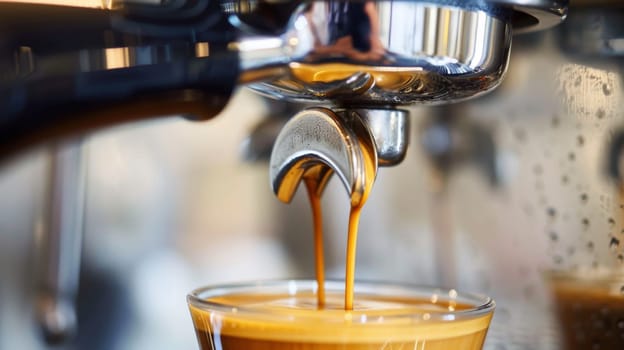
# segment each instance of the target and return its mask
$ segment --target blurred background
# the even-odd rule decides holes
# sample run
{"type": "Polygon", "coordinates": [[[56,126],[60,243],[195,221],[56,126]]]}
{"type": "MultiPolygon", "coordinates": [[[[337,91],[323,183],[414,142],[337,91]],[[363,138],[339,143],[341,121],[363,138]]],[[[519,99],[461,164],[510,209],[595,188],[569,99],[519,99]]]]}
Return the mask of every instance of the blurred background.
{"type": "MultiPolygon", "coordinates": [[[[568,56],[562,46],[566,33],[559,30],[515,38],[509,73],[503,85],[493,93],[473,101],[446,107],[412,108],[412,134],[407,159],[396,168],[382,168],[360,224],[357,279],[446,285],[494,296],[498,306],[486,345],[487,349],[558,349],[560,342],[544,273],[551,270],[623,270],[623,200],[618,187],[606,174],[610,146],[623,125],[622,65],[611,59],[589,60],[568,56]]],[[[274,278],[313,277],[311,214],[304,193],[299,193],[291,205],[281,204],[270,190],[267,164],[262,155],[249,154],[259,125],[276,116],[278,107],[242,88],[224,112],[212,121],[198,123],[176,118],[128,125],[68,141],[59,147],[82,147],[86,169],[83,250],[78,308],[79,331],[75,342],[59,349],[189,349],[197,347],[185,299],[189,290],[208,284],[274,278]]],[[[46,349],[33,321],[35,243],[44,225],[51,148],[41,148],[1,166],[0,176],[0,349],[46,349]]],[[[323,196],[328,276],[342,279],[349,201],[341,183],[333,179],[323,196]]]]}

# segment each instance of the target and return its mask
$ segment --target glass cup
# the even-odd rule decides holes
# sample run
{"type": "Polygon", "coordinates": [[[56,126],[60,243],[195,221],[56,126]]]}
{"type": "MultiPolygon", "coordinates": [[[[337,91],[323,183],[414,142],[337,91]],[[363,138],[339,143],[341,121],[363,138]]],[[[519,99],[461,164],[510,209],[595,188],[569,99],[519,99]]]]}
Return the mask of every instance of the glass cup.
{"type": "Polygon", "coordinates": [[[344,282],[330,281],[325,283],[326,303],[322,309],[317,306],[316,281],[272,281],[256,283],[227,285],[201,288],[190,293],[187,298],[200,348],[204,350],[279,350],[283,349],[346,350],[368,349],[467,350],[481,350],[483,345],[495,306],[494,301],[488,297],[435,288],[381,283],[356,283],[354,311],[344,311],[344,282]]]}
{"type": "Polygon", "coordinates": [[[583,270],[549,272],[547,276],[565,347],[569,350],[591,349],[610,350],[619,350],[624,349],[624,271],[589,269],[583,270]]]}

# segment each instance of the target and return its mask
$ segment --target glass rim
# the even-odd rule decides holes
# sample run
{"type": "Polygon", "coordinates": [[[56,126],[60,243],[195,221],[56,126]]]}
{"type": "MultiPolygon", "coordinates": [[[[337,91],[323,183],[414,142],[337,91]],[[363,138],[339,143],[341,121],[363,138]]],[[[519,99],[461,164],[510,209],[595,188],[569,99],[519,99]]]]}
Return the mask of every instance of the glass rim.
{"type": "Polygon", "coordinates": [[[624,282],[624,270],[600,269],[588,269],[553,270],[548,270],[543,273],[545,277],[551,280],[558,281],[588,282],[602,281],[605,282],[624,282]]]}
{"type": "MultiPolygon", "coordinates": [[[[343,320],[346,314],[356,315],[351,322],[365,324],[369,318],[371,323],[373,318],[361,317],[367,315],[367,310],[331,310],[333,314],[322,313],[322,316],[296,315],[293,320],[293,315],[275,314],[230,304],[215,302],[206,299],[249,291],[260,291],[287,292],[290,296],[307,291],[317,291],[317,284],[315,280],[297,279],[281,279],[279,280],[268,280],[211,285],[195,289],[187,295],[187,301],[189,305],[203,311],[231,314],[235,312],[239,316],[253,316],[275,319],[284,319],[291,323],[298,320],[321,319],[329,321],[334,320],[343,320]]],[[[436,294],[437,300],[447,302],[453,301],[471,306],[467,309],[451,311],[443,310],[423,310],[416,312],[385,315],[375,312],[375,316],[382,316],[386,319],[408,319],[420,322],[445,322],[475,319],[493,312],[496,305],[493,299],[485,295],[461,292],[446,288],[404,283],[357,281],[355,285],[355,293],[379,296],[398,297],[415,297],[429,299],[436,294]]],[[[324,282],[326,292],[344,292],[344,281],[330,280],[324,282]]]]}

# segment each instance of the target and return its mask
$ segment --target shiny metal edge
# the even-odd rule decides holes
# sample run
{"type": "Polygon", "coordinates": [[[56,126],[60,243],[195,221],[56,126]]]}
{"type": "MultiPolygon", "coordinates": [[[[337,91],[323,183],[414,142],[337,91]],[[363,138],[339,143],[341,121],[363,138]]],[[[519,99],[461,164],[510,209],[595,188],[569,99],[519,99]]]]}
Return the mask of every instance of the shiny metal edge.
{"type": "Polygon", "coordinates": [[[507,67],[511,42],[511,24],[483,11],[467,11],[463,9],[408,1],[386,1],[375,3],[375,12],[367,14],[370,27],[379,31],[375,33],[347,33],[349,37],[332,35],[342,23],[340,17],[345,15],[327,5],[316,5],[299,14],[296,23],[305,22],[314,44],[311,52],[301,57],[295,57],[290,65],[291,77],[271,82],[251,85],[252,89],[268,97],[300,102],[329,101],[349,105],[407,105],[415,103],[437,104],[467,99],[487,92],[499,85],[507,67]],[[335,88],[347,91],[339,96],[332,94],[331,99],[316,93],[318,85],[346,79],[362,72],[370,74],[375,80],[369,90],[348,92],[344,85],[335,88]]]}

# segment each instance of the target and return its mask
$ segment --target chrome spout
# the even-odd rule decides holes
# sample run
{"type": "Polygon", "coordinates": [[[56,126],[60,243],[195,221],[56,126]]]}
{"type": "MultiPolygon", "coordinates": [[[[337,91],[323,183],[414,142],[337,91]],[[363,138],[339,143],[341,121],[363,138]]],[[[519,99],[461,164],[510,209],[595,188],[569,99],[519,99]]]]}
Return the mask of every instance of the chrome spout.
{"type": "Polygon", "coordinates": [[[270,162],[270,178],[273,189],[279,200],[287,203],[291,201],[301,181],[305,178],[312,179],[320,196],[331,176],[336,173],[349,193],[352,205],[356,206],[365,201],[365,196],[373,184],[377,169],[377,154],[374,141],[368,130],[359,118],[349,117],[345,118],[331,110],[323,108],[313,108],[302,111],[291,119],[283,128],[275,143],[270,162]],[[369,163],[375,164],[373,169],[366,168],[369,163]]]}
{"type": "Polygon", "coordinates": [[[322,108],[312,108],[295,115],[283,128],[278,136],[272,151],[270,163],[270,176],[273,189],[279,199],[285,202],[290,202],[302,178],[313,178],[317,184],[318,191],[321,193],[332,174],[336,173],[352,198],[352,205],[358,205],[364,198],[364,193],[369,193],[365,189],[373,184],[378,166],[389,166],[399,164],[405,156],[409,140],[409,115],[408,111],[389,109],[355,109],[333,110],[322,108]],[[369,163],[374,164],[374,169],[366,168],[369,163]]]}

